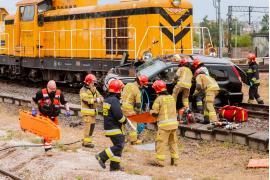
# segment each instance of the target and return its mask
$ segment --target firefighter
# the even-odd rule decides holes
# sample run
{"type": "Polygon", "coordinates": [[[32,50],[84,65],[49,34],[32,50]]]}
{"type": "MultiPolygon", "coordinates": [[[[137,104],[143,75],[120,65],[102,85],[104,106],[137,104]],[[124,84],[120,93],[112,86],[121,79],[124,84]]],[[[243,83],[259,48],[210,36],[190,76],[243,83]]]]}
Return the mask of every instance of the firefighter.
{"type": "Polygon", "coordinates": [[[182,92],[182,102],[184,107],[189,107],[189,101],[190,87],[191,89],[193,75],[189,67],[189,64],[187,60],[185,59],[183,59],[179,61],[179,68],[176,73],[177,83],[174,88],[173,91],[172,95],[177,103],[177,100],[178,94],[182,92]]]}
{"type": "MultiPolygon", "coordinates": [[[[203,100],[205,96],[205,92],[203,91],[198,92],[196,95],[192,96],[195,97],[196,102],[197,112],[202,114],[203,112],[203,100]]],[[[209,71],[208,70],[205,66],[204,63],[202,63],[199,59],[195,59],[193,60],[192,69],[193,67],[193,72],[195,72],[198,68],[199,70],[204,72],[208,75],[209,75],[209,71]]]]}
{"type": "Polygon", "coordinates": [[[249,67],[247,71],[247,73],[249,84],[249,96],[248,103],[255,103],[254,97],[255,98],[258,104],[265,104],[258,93],[258,88],[260,84],[259,76],[259,72],[258,65],[256,62],[256,58],[255,54],[250,53],[247,58],[249,62],[248,61],[249,67]]]}
{"type": "Polygon", "coordinates": [[[81,107],[81,111],[82,117],[84,121],[85,126],[84,129],[84,136],[82,145],[85,147],[90,148],[94,148],[94,144],[92,142],[92,136],[94,131],[96,120],[97,110],[97,106],[98,104],[103,102],[103,98],[98,91],[95,86],[96,81],[96,77],[92,74],[88,74],[85,78],[83,87],[82,87],[80,91],[81,107]]]}
{"type": "MultiPolygon", "coordinates": [[[[65,105],[66,112],[66,116],[68,117],[72,114],[70,114],[69,106],[63,95],[60,90],[57,89],[56,84],[54,80],[50,80],[47,85],[47,88],[45,88],[41,90],[36,93],[35,97],[33,97],[32,110],[32,115],[35,116],[37,115],[36,105],[38,105],[38,109],[40,113],[40,115],[50,118],[57,126],[58,124],[58,118],[57,118],[60,113],[60,104],[65,105]]],[[[44,138],[43,143],[44,141],[44,146],[45,152],[46,152],[52,149],[52,147],[51,140],[47,138],[44,138]]]]}
{"type": "Polygon", "coordinates": [[[166,85],[164,81],[160,80],[156,80],[158,81],[155,81],[152,87],[158,95],[153,104],[152,109],[151,111],[150,109],[150,114],[155,117],[157,117],[157,122],[158,130],[156,138],[156,162],[153,164],[159,166],[164,167],[165,163],[165,157],[168,146],[169,146],[169,149],[171,157],[171,165],[173,165],[177,166],[177,160],[179,159],[178,150],[178,142],[177,133],[178,125],[176,109],[176,103],[174,99],[167,91],[166,85]]]}
{"type": "MultiPolygon", "coordinates": [[[[126,117],[129,116],[139,113],[141,110],[141,105],[142,107],[141,100],[141,89],[146,86],[147,86],[148,82],[148,77],[144,75],[141,75],[136,78],[135,82],[126,84],[121,95],[122,110],[124,114],[126,117]]],[[[132,144],[140,144],[143,142],[142,141],[138,139],[137,131],[130,131],[128,135],[128,139],[131,143],[132,144]]],[[[137,123],[133,122],[132,123],[134,127],[137,127],[137,123]]]]}
{"type": "Polygon", "coordinates": [[[195,88],[194,96],[202,92],[205,94],[204,101],[204,122],[202,123],[206,124],[210,123],[210,121],[215,123],[215,122],[219,121],[217,119],[217,115],[214,106],[214,102],[215,98],[218,94],[220,89],[215,79],[209,76],[208,71],[204,71],[206,70],[204,68],[200,68],[196,70],[194,74],[194,78],[196,79],[196,90],[195,88]]]}
{"type": "Polygon", "coordinates": [[[123,170],[123,169],[120,165],[120,163],[121,157],[125,142],[125,137],[122,130],[123,126],[127,121],[127,120],[123,114],[120,105],[120,95],[121,91],[124,86],[123,82],[119,80],[114,80],[110,81],[108,89],[109,93],[107,97],[105,99],[103,105],[104,127],[105,131],[105,135],[110,138],[113,144],[113,146],[109,148],[107,148],[103,151],[96,155],[95,156],[99,163],[101,167],[105,169],[106,168],[105,163],[108,160],[110,160],[110,171],[114,171],[123,170]]]}

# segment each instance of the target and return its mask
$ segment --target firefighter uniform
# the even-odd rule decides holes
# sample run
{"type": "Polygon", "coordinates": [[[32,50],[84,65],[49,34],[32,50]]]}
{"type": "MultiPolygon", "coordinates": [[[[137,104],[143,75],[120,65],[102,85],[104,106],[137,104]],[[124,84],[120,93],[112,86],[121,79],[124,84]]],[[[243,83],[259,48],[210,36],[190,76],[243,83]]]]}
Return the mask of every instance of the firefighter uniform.
{"type": "Polygon", "coordinates": [[[247,71],[247,72],[249,83],[250,88],[249,89],[249,98],[248,103],[253,103],[255,98],[259,105],[260,104],[265,104],[258,93],[258,88],[260,84],[259,75],[258,64],[254,61],[253,61],[249,63],[249,67],[247,71]]]}
{"type": "Polygon", "coordinates": [[[214,106],[214,102],[215,98],[218,94],[220,89],[215,79],[205,74],[198,74],[196,77],[196,89],[194,93],[194,95],[196,95],[202,92],[206,93],[205,94],[204,103],[204,117],[206,121],[206,122],[210,121],[214,122],[217,121],[217,117],[216,112],[214,106]]]}
{"type": "MultiPolygon", "coordinates": [[[[56,90],[55,92],[49,93],[48,94],[48,90],[45,88],[40,91],[37,92],[36,95],[33,99],[34,102],[38,104],[38,108],[41,115],[50,118],[57,126],[58,124],[58,119],[57,117],[60,113],[60,106],[61,104],[65,105],[67,103],[65,100],[63,95],[60,90],[56,90]]],[[[45,151],[51,150],[52,146],[51,144],[52,140],[48,138],[44,138],[44,145],[45,151]]]]}
{"type": "Polygon", "coordinates": [[[86,146],[91,146],[93,147],[92,141],[92,137],[95,126],[96,121],[97,109],[98,103],[102,101],[102,97],[94,85],[89,85],[91,86],[85,85],[81,88],[80,92],[81,106],[81,112],[85,124],[84,133],[83,145],[86,146]]]}
{"type": "Polygon", "coordinates": [[[152,109],[149,113],[154,116],[157,115],[157,120],[158,130],[156,138],[156,157],[158,165],[163,166],[164,166],[165,157],[168,145],[172,161],[176,161],[179,157],[178,152],[178,142],[177,133],[178,125],[176,109],[176,103],[174,99],[171,95],[165,94],[160,94],[156,99],[153,104],[152,109]]]}
{"type": "Polygon", "coordinates": [[[98,154],[96,158],[104,164],[109,158],[110,160],[110,170],[119,170],[121,157],[125,142],[125,137],[123,133],[122,128],[123,124],[126,123],[126,119],[122,112],[120,105],[120,102],[116,95],[110,94],[104,101],[103,105],[104,127],[105,131],[105,135],[110,138],[113,144],[113,146],[109,148],[106,148],[105,150],[98,154]]]}
{"type": "Polygon", "coordinates": [[[193,75],[190,69],[190,68],[184,66],[182,67],[181,67],[177,70],[176,75],[178,79],[178,81],[173,90],[173,94],[172,95],[177,103],[177,100],[178,94],[182,92],[182,98],[183,106],[185,107],[189,107],[189,99],[190,89],[192,84],[191,83],[193,75]]]}
{"type": "MultiPolygon", "coordinates": [[[[141,93],[139,88],[139,84],[136,82],[132,82],[134,83],[127,83],[124,88],[121,95],[121,100],[122,106],[121,106],[123,113],[126,117],[129,116],[133,115],[140,111],[141,107],[141,93]]],[[[132,131],[129,132],[128,137],[128,138],[131,143],[135,143],[138,139],[137,138],[137,131],[132,130],[132,131]]],[[[132,123],[134,127],[137,127],[137,123],[133,122],[132,123]]]]}

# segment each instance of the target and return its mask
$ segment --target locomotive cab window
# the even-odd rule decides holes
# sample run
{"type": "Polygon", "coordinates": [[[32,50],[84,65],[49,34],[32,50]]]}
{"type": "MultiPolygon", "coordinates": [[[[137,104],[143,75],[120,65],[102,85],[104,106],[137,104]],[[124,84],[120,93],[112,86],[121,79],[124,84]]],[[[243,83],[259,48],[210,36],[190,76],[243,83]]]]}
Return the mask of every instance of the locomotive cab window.
{"type": "Polygon", "coordinates": [[[38,14],[40,14],[46,11],[52,10],[52,5],[51,1],[44,1],[38,4],[38,14]]]}
{"type": "Polygon", "coordinates": [[[21,6],[20,9],[21,21],[32,21],[34,18],[35,11],[35,7],[34,5],[30,5],[28,6],[21,6]]]}

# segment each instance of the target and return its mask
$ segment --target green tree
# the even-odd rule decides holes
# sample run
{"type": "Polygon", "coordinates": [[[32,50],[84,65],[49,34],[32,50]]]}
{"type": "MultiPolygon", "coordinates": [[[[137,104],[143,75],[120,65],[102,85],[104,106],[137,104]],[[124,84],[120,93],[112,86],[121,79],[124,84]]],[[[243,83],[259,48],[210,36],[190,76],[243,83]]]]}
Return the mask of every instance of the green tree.
{"type": "Polygon", "coordinates": [[[240,35],[242,36],[237,35],[237,36],[234,35],[232,38],[232,46],[235,47],[236,38],[237,38],[237,47],[251,47],[252,45],[252,36],[248,34],[244,35],[240,35]]]}
{"type": "Polygon", "coordinates": [[[267,14],[266,13],[263,17],[261,22],[262,28],[260,32],[263,33],[269,33],[269,15],[267,14]]]}
{"type": "MultiPolygon", "coordinates": [[[[209,29],[211,37],[212,37],[212,41],[214,46],[218,46],[218,42],[219,34],[218,24],[214,21],[210,21],[208,20],[208,16],[206,16],[202,19],[204,20],[200,23],[200,27],[207,27],[209,29]]],[[[205,33],[207,33],[206,31],[205,33]]],[[[207,37],[206,35],[205,37],[207,37]]]]}

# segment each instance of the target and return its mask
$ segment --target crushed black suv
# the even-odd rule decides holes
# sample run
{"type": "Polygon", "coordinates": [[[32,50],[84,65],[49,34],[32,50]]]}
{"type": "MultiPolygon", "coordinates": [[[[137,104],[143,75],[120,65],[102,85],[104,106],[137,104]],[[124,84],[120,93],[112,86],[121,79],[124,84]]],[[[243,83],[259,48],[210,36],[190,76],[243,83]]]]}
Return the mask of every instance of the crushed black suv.
{"type": "MultiPolygon", "coordinates": [[[[242,81],[246,81],[245,74],[243,71],[230,61],[226,59],[220,58],[211,57],[207,56],[189,55],[189,62],[192,63],[193,59],[198,58],[203,62],[208,69],[211,76],[215,78],[221,89],[220,94],[216,97],[215,104],[220,105],[241,103],[243,99],[242,86],[242,81]]],[[[152,104],[156,96],[152,85],[155,80],[160,79],[166,82],[168,91],[171,94],[175,85],[174,78],[179,65],[175,62],[166,61],[165,59],[157,59],[155,60],[148,61],[137,68],[136,67],[136,72],[132,72],[130,65],[125,65],[113,68],[109,72],[106,77],[104,82],[105,86],[110,78],[116,78],[122,80],[125,84],[129,82],[133,82],[135,78],[135,75],[145,75],[149,77],[149,85],[146,91],[148,95],[150,100],[150,104],[152,104]]],[[[193,98],[192,95],[195,89],[195,83],[193,80],[193,84],[191,90],[190,102],[193,102],[193,98]]],[[[179,95],[177,104],[181,107],[181,96],[179,95]]]]}

